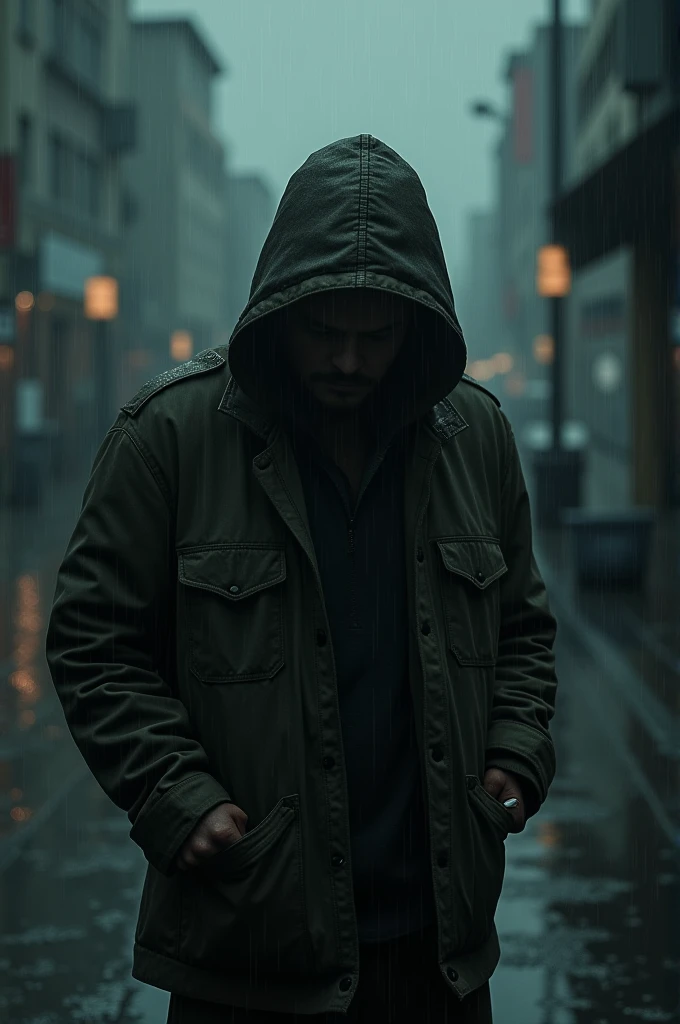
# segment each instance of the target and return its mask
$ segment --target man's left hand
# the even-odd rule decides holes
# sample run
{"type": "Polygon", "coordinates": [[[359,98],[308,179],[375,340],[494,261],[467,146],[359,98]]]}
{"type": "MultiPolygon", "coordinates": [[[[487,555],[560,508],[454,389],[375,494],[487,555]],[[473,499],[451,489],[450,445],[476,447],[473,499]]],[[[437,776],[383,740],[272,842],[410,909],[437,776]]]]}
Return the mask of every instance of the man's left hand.
{"type": "Polygon", "coordinates": [[[512,833],[518,833],[524,830],[526,822],[526,814],[522,790],[518,777],[509,772],[507,772],[493,767],[485,771],[483,783],[484,789],[502,803],[510,798],[516,798],[518,802],[515,807],[508,808],[516,825],[508,830],[512,833]]]}

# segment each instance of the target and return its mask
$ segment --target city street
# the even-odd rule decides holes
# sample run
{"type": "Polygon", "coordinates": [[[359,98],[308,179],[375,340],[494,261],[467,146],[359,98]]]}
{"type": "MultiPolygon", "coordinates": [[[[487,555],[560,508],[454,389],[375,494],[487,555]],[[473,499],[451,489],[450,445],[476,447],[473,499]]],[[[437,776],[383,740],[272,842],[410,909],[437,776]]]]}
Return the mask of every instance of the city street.
{"type": "MultiPolygon", "coordinates": [[[[608,674],[579,639],[568,615],[559,637],[560,696],[553,728],[558,755],[558,773],[547,802],[521,835],[508,836],[506,882],[497,917],[503,955],[492,982],[495,1024],[617,1024],[624,1021],[677,1021],[680,1017],[680,880],[678,869],[678,832],[673,800],[678,781],[678,748],[660,753],[608,674]]],[[[141,851],[129,840],[127,817],[110,804],[88,772],[63,723],[43,656],[44,629],[53,595],[54,576],[83,492],[74,487],[56,491],[43,511],[4,509],[7,545],[3,553],[2,599],[3,675],[0,692],[3,722],[0,762],[2,822],[0,858],[0,1019],[7,1024],[61,1024],[66,1022],[155,1024],[164,1021],[168,996],[130,979],[131,947],[145,864],[141,851]]]]}

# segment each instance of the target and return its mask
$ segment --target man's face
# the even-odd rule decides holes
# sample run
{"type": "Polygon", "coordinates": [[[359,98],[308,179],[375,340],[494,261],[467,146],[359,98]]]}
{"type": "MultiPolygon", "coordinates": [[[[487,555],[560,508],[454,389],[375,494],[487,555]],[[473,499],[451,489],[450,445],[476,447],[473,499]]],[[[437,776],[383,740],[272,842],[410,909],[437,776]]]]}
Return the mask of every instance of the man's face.
{"type": "Polygon", "coordinates": [[[348,412],[360,406],[377,386],[389,368],[406,337],[411,323],[411,303],[397,296],[371,289],[343,289],[312,295],[291,306],[287,339],[287,351],[290,365],[318,401],[329,409],[348,412]]]}

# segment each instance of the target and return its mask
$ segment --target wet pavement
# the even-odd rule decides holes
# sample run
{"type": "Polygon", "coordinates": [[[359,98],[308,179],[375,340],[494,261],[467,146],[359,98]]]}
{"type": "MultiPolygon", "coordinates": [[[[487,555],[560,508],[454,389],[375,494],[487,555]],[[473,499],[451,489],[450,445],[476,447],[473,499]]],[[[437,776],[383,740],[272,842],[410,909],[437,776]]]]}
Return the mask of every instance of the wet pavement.
{"type": "MultiPolygon", "coordinates": [[[[559,770],[546,804],[521,835],[508,836],[506,881],[497,916],[503,954],[491,984],[495,1024],[618,1024],[625,1021],[680,1021],[680,829],[677,800],[680,789],[680,752],[673,742],[675,722],[669,708],[662,723],[639,694],[623,693],[617,663],[606,660],[608,651],[581,633],[580,607],[567,616],[558,641],[560,693],[553,727],[559,770]]],[[[66,1022],[164,1024],[169,996],[130,978],[132,940],[146,861],[130,839],[128,818],[111,804],[89,774],[66,729],[44,659],[44,631],[53,595],[55,574],[82,498],[82,485],[59,491],[41,513],[12,510],[11,541],[0,554],[0,1020],[4,1024],[61,1024],[66,1022]]],[[[8,538],[8,511],[1,510],[0,534],[8,538]]]]}

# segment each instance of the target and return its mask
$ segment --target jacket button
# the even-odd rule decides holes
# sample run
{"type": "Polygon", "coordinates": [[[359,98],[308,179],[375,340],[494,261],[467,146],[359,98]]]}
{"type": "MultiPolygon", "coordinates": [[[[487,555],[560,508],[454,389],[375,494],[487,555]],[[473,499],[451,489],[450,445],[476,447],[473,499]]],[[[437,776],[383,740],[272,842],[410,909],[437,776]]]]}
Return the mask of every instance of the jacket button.
{"type": "Polygon", "coordinates": [[[424,559],[424,554],[422,548],[419,547],[417,550],[417,561],[421,563],[424,559]]]}
{"type": "Polygon", "coordinates": [[[341,979],[339,983],[339,987],[341,991],[345,991],[349,990],[352,986],[352,977],[346,977],[341,979]]]}
{"type": "Polygon", "coordinates": [[[446,867],[448,863],[448,856],[446,852],[442,852],[438,854],[437,861],[438,866],[442,868],[446,867]]]}
{"type": "Polygon", "coordinates": [[[457,981],[459,976],[457,971],[453,968],[449,967],[446,972],[449,979],[453,982],[457,981]]]}
{"type": "Polygon", "coordinates": [[[229,589],[230,593],[235,594],[239,593],[240,591],[240,587],[236,585],[232,585],[229,589]]]}
{"type": "Polygon", "coordinates": [[[443,758],[444,755],[440,746],[434,746],[431,751],[431,756],[435,762],[440,762],[443,758]]]}
{"type": "Polygon", "coordinates": [[[427,635],[431,632],[431,628],[429,624],[430,623],[426,621],[421,624],[421,632],[423,635],[427,635]]]}
{"type": "Polygon", "coordinates": [[[333,854],[331,860],[331,864],[332,862],[333,867],[340,867],[344,865],[345,859],[343,855],[337,854],[333,854]]]}
{"type": "Polygon", "coordinates": [[[479,582],[483,583],[486,579],[486,576],[481,570],[477,572],[476,577],[479,582]]]}
{"type": "Polygon", "coordinates": [[[327,642],[327,636],[324,630],[318,629],[316,636],[317,645],[321,647],[325,646],[327,642]]]}
{"type": "Polygon", "coordinates": [[[322,759],[323,768],[330,769],[334,767],[335,761],[333,757],[327,756],[322,759]]]}

